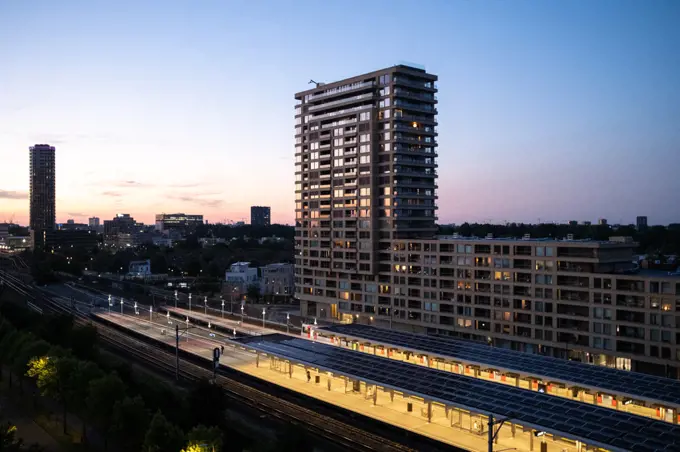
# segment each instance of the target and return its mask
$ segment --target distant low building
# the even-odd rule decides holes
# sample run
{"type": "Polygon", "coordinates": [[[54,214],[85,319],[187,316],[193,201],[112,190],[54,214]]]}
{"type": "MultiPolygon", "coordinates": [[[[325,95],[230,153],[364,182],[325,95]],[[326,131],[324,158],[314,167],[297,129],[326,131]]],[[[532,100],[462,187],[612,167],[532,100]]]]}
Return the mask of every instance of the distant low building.
{"type": "Polygon", "coordinates": [[[603,218],[600,218],[598,221],[598,225],[603,226],[607,226],[608,224],[608,223],[607,219],[603,218]]]}
{"type": "Polygon", "coordinates": [[[150,260],[141,260],[137,261],[131,261],[129,265],[129,269],[128,274],[132,276],[146,276],[151,275],[151,264],[150,260]]]}
{"type": "Polygon", "coordinates": [[[259,239],[258,240],[259,244],[263,244],[269,242],[281,242],[285,241],[285,239],[281,237],[273,236],[269,236],[271,237],[263,237],[259,239]]]}
{"type": "Polygon", "coordinates": [[[261,293],[264,295],[293,295],[294,291],[294,265],[289,263],[275,263],[260,268],[262,274],[260,286],[261,293]]]}
{"type": "Polygon", "coordinates": [[[173,247],[174,243],[174,241],[172,238],[164,236],[153,236],[152,239],[152,243],[156,246],[169,248],[173,247]]]}
{"type": "Polygon", "coordinates": [[[57,229],[63,231],[75,231],[79,230],[82,231],[86,231],[90,229],[89,224],[79,223],[75,223],[74,219],[70,219],[65,223],[57,224],[57,229]]]}
{"type": "Polygon", "coordinates": [[[168,214],[162,213],[164,214],[156,214],[155,227],[157,231],[164,232],[168,230],[178,230],[185,234],[195,231],[197,227],[203,225],[203,215],[192,215],[181,213],[168,214]]]}
{"type": "Polygon", "coordinates": [[[230,266],[230,269],[225,273],[225,281],[234,287],[237,287],[244,292],[250,285],[258,284],[259,281],[257,268],[251,268],[249,262],[236,262],[230,266]]]}
{"type": "Polygon", "coordinates": [[[85,229],[57,229],[59,230],[45,231],[44,234],[44,243],[46,248],[55,250],[67,248],[79,248],[90,249],[97,248],[99,244],[99,240],[97,236],[96,232],[85,229]]]}

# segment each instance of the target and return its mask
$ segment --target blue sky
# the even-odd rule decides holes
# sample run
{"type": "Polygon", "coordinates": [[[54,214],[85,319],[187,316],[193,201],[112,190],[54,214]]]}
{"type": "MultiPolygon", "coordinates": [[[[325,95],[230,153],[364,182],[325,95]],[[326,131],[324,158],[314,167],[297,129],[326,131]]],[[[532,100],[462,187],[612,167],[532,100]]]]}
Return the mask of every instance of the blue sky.
{"type": "Polygon", "coordinates": [[[212,221],[247,218],[250,204],[271,205],[274,221],[293,222],[293,93],[307,89],[309,79],[328,82],[406,61],[420,64],[439,76],[439,216],[441,222],[594,220],[603,216],[611,222],[633,222],[636,215],[649,215],[650,224],[680,222],[680,176],[680,2],[674,1],[350,1],[64,1],[0,0],[0,222],[15,213],[17,220],[27,222],[28,146],[43,141],[57,146],[57,219],[109,216],[125,211],[146,222],[159,212],[203,213],[212,221]]]}

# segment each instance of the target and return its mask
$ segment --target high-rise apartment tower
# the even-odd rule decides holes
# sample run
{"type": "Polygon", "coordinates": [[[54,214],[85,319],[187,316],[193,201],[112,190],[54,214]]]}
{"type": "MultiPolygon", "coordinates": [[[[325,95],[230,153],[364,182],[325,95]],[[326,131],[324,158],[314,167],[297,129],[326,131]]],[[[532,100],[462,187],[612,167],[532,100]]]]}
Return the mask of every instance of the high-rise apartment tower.
{"type": "Polygon", "coordinates": [[[328,84],[317,84],[316,88],[296,94],[295,120],[296,158],[296,290],[301,300],[303,314],[339,318],[338,302],[366,313],[390,312],[389,304],[382,306],[377,302],[383,283],[390,283],[390,251],[392,239],[431,238],[436,231],[435,217],[436,183],[436,76],[414,67],[399,65],[328,84]]]}
{"type": "Polygon", "coordinates": [[[44,235],[46,231],[54,230],[56,221],[55,215],[56,207],[55,164],[55,147],[45,144],[38,144],[30,148],[29,164],[30,172],[30,228],[33,234],[34,246],[41,248],[44,244],[44,235]]]}

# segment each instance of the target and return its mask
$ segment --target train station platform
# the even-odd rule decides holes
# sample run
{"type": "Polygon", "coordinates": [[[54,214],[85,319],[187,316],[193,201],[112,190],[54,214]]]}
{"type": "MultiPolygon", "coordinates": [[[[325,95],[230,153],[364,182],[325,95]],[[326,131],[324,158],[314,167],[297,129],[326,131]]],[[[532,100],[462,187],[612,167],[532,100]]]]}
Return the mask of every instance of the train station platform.
{"type": "MultiPolygon", "coordinates": [[[[481,380],[346,349],[293,336],[280,334],[242,337],[236,340],[224,335],[209,336],[205,329],[197,328],[180,342],[180,348],[210,361],[215,345],[224,344],[224,353],[220,364],[335,405],[457,447],[475,451],[488,451],[489,419],[494,419],[494,450],[557,452],[576,452],[608,450],[616,451],[633,450],[643,452],[680,450],[680,426],[630,414],[481,380]]],[[[99,313],[102,317],[161,342],[174,345],[174,335],[163,334],[167,322],[183,322],[154,314],[147,317],[113,313],[99,313]]]]}
{"type": "Polygon", "coordinates": [[[286,379],[294,386],[315,397],[322,392],[328,393],[323,399],[370,416],[469,450],[487,450],[490,418],[496,423],[504,421],[494,442],[497,450],[580,452],[587,450],[636,451],[643,452],[680,450],[680,426],[643,417],[503,385],[344,349],[321,343],[283,335],[269,335],[237,339],[243,349],[257,355],[256,372],[281,385],[286,379]]]}
{"type": "Polygon", "coordinates": [[[475,378],[530,390],[668,422],[677,424],[680,417],[677,413],[680,406],[680,381],[554,358],[491,347],[485,344],[449,338],[428,336],[355,324],[346,324],[316,328],[315,340],[362,352],[429,367],[475,378]]]}
{"type": "Polygon", "coordinates": [[[188,309],[165,306],[160,308],[161,311],[168,312],[173,316],[184,318],[188,318],[194,321],[199,321],[205,325],[210,324],[221,328],[228,331],[236,330],[239,333],[251,335],[258,335],[280,333],[279,330],[258,326],[252,323],[246,323],[255,321],[253,318],[245,316],[243,323],[239,314],[230,314],[226,311],[223,318],[220,312],[216,313],[209,308],[207,315],[202,307],[198,307],[190,311],[188,309]]]}

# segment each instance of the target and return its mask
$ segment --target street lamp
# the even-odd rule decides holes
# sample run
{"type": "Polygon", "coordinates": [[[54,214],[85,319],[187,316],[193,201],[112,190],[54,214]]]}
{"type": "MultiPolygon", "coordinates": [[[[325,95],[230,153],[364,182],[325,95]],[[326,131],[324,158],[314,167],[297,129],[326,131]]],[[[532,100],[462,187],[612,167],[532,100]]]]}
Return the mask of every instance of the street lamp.
{"type": "Polygon", "coordinates": [[[263,328],[265,328],[265,317],[266,311],[264,307],[262,310],[262,311],[263,328]]]}
{"type": "Polygon", "coordinates": [[[123,314],[124,300],[121,296],[120,304],[121,306],[121,314],[123,314]]]}
{"type": "Polygon", "coordinates": [[[244,307],[245,306],[241,305],[241,324],[243,324],[244,320],[244,307]]]}
{"type": "Polygon", "coordinates": [[[168,310],[166,314],[168,324],[169,324],[173,323],[170,321],[170,313],[168,310]]]}
{"type": "Polygon", "coordinates": [[[205,296],[204,299],[204,312],[206,316],[207,314],[207,296],[205,296]]]}
{"type": "Polygon", "coordinates": [[[112,301],[112,297],[109,293],[108,298],[109,310],[109,314],[111,313],[112,301]]]}
{"type": "Polygon", "coordinates": [[[189,326],[190,322],[188,316],[186,319],[186,329],[187,343],[189,340],[189,326]]]}
{"type": "Polygon", "coordinates": [[[314,321],[314,325],[317,326],[318,325],[317,320],[315,317],[314,321]]]}
{"type": "Polygon", "coordinates": [[[192,294],[190,293],[188,297],[189,303],[189,310],[191,313],[191,302],[192,294]]]}
{"type": "Polygon", "coordinates": [[[290,318],[290,314],[288,312],[286,315],[287,324],[286,322],[287,329],[287,333],[289,333],[290,318]]]}
{"type": "Polygon", "coordinates": [[[150,318],[150,322],[152,322],[152,306],[149,307],[150,318]]]}
{"type": "Polygon", "coordinates": [[[178,300],[178,293],[176,289],[174,293],[175,297],[175,308],[177,308],[178,300]]]}
{"type": "Polygon", "coordinates": [[[222,298],[221,296],[222,301],[221,299],[221,315],[223,319],[224,317],[224,310],[225,302],[222,298]]]}

